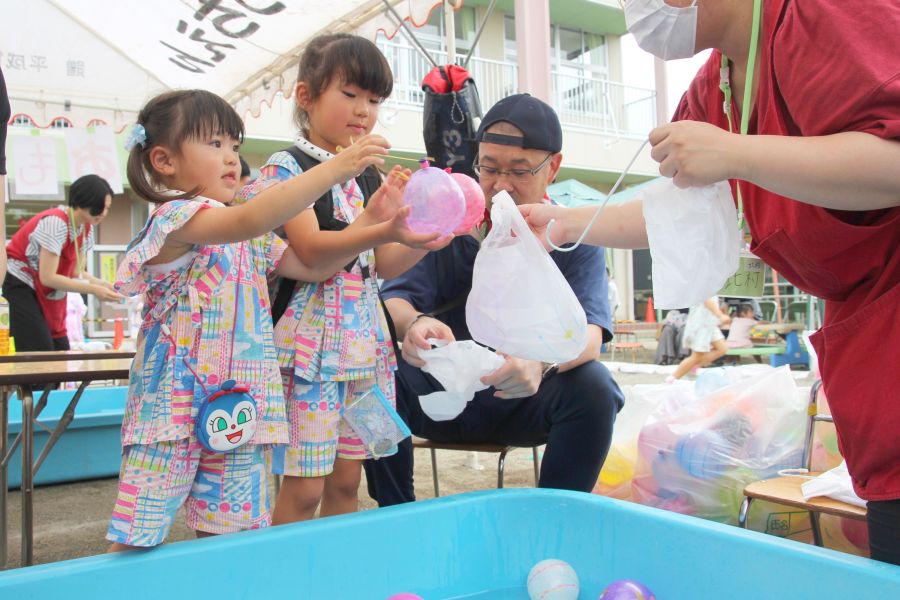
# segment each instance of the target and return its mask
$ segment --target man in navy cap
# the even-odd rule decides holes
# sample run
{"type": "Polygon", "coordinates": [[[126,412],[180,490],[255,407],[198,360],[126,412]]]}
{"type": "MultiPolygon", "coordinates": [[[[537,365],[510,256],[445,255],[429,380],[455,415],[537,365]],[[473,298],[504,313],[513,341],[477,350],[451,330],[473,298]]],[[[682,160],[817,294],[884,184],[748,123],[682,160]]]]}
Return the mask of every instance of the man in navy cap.
{"type": "MultiPolygon", "coordinates": [[[[423,413],[417,397],[444,389],[436,380],[422,370],[418,350],[430,348],[427,338],[455,341],[471,339],[465,320],[465,301],[472,284],[473,264],[489,223],[468,235],[456,237],[447,248],[427,254],[417,265],[398,278],[385,282],[382,292],[403,348],[397,373],[397,409],[414,434],[437,442],[491,443],[526,447],[546,443],[539,479],[539,486],[591,492],[609,448],[614,421],[624,397],[606,368],[597,361],[602,343],[612,338],[603,249],[583,245],[571,253],[550,253],[586,311],[588,326],[588,345],[579,357],[565,364],[547,364],[509,356],[504,365],[481,380],[491,387],[478,393],[456,419],[436,422],[423,413]]],[[[519,204],[549,202],[545,189],[555,178],[561,165],[562,132],[556,112],[547,104],[527,94],[515,94],[500,101],[487,112],[478,131],[479,157],[474,166],[487,199],[504,190],[519,204]]],[[[413,451],[408,438],[393,457],[365,463],[370,495],[383,506],[415,500],[413,485],[413,451]]]]}

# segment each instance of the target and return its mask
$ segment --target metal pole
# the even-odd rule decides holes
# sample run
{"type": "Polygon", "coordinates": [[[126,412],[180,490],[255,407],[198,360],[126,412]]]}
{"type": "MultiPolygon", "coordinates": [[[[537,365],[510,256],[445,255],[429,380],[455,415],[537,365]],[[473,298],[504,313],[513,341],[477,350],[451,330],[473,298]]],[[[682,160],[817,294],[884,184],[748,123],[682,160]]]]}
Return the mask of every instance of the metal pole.
{"type": "Polygon", "coordinates": [[[90,382],[86,381],[80,383],[79,387],[66,407],[55,428],[50,435],[33,467],[33,476],[36,475],[47,456],[74,418],[75,410],[78,403],[84,391],[90,382]]]}
{"type": "Polygon", "coordinates": [[[0,389],[0,570],[5,569],[7,561],[7,540],[8,536],[7,525],[7,501],[8,467],[7,447],[8,431],[8,402],[11,389],[3,385],[0,389]]]}
{"type": "Polygon", "coordinates": [[[449,65],[455,64],[456,57],[455,14],[451,0],[444,0],[443,6],[447,55],[446,63],[449,65]]]}
{"type": "Polygon", "coordinates": [[[22,509],[21,538],[21,558],[22,566],[30,566],[33,561],[33,455],[33,398],[30,385],[20,385],[18,391],[22,404],[22,462],[21,487],[22,509]]]}
{"type": "Polygon", "coordinates": [[[409,28],[404,19],[400,17],[388,0],[381,0],[387,9],[398,23],[407,39],[413,44],[424,58],[434,67],[438,67],[439,66],[424,47],[417,39],[414,34],[409,28]]]}

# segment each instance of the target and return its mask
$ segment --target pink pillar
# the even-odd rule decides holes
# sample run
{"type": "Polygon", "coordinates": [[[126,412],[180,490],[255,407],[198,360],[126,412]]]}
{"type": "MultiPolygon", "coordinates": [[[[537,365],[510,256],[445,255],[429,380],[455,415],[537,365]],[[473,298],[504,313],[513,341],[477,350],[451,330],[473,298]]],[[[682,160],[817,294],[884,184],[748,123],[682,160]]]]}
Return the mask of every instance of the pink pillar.
{"type": "Polygon", "coordinates": [[[549,0],[515,0],[515,15],[518,70],[518,91],[526,92],[552,105],[551,92],[550,31],[549,0]]]}
{"type": "Polygon", "coordinates": [[[656,101],[657,126],[668,123],[671,117],[668,106],[668,86],[666,62],[654,56],[654,71],[655,79],[656,101]]]}

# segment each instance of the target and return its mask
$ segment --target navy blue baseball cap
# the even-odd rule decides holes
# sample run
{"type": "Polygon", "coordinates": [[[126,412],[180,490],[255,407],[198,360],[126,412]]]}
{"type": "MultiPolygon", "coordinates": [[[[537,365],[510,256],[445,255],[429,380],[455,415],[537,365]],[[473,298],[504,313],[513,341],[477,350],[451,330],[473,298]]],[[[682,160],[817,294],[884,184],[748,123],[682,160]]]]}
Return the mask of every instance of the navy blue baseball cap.
{"type": "Polygon", "coordinates": [[[509,96],[497,102],[485,115],[477,132],[476,141],[490,143],[515,146],[525,149],[536,149],[554,153],[560,152],[562,148],[562,134],[560,122],[554,109],[544,102],[526,93],[509,96]],[[498,122],[508,122],[522,131],[522,137],[485,132],[487,129],[498,122]]]}

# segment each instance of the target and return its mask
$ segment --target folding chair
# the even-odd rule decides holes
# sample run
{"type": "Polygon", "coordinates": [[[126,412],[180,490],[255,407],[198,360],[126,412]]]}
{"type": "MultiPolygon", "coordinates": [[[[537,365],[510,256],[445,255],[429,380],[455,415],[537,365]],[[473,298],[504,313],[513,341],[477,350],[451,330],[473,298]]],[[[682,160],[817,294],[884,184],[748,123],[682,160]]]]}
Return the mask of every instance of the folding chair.
{"type": "MultiPolygon", "coordinates": [[[[413,436],[412,441],[413,448],[426,448],[430,450],[432,467],[433,482],[435,497],[440,496],[436,450],[440,449],[461,451],[484,452],[492,452],[499,453],[497,487],[504,488],[504,473],[506,454],[517,447],[512,446],[484,443],[443,443],[413,436]]],[[[538,446],[533,446],[534,472],[535,487],[538,485],[539,475],[539,463],[538,446]]]]}
{"type": "Polygon", "coordinates": [[[615,361],[615,354],[617,349],[631,352],[632,362],[637,362],[637,351],[644,348],[643,344],[639,342],[635,331],[625,331],[617,330],[614,335],[618,338],[622,338],[622,341],[615,340],[610,342],[611,350],[611,360],[615,361]],[[626,340],[634,340],[632,341],[624,341],[626,340]]]}
{"type": "MultiPolygon", "coordinates": [[[[805,510],[809,513],[814,542],[818,547],[823,545],[822,536],[819,523],[819,514],[823,513],[851,519],[865,521],[867,513],[866,509],[826,497],[815,497],[808,501],[804,499],[800,486],[809,479],[799,476],[785,476],[772,479],[758,481],[747,485],[743,492],[745,496],[739,510],[739,527],[747,528],[749,511],[752,501],[758,499],[805,510]]],[[[818,414],[817,401],[822,381],[818,379],[811,389],[808,410],[808,418],[804,451],[804,466],[808,471],[811,466],[815,426],[816,422],[832,422],[832,415],[818,414]]]]}

